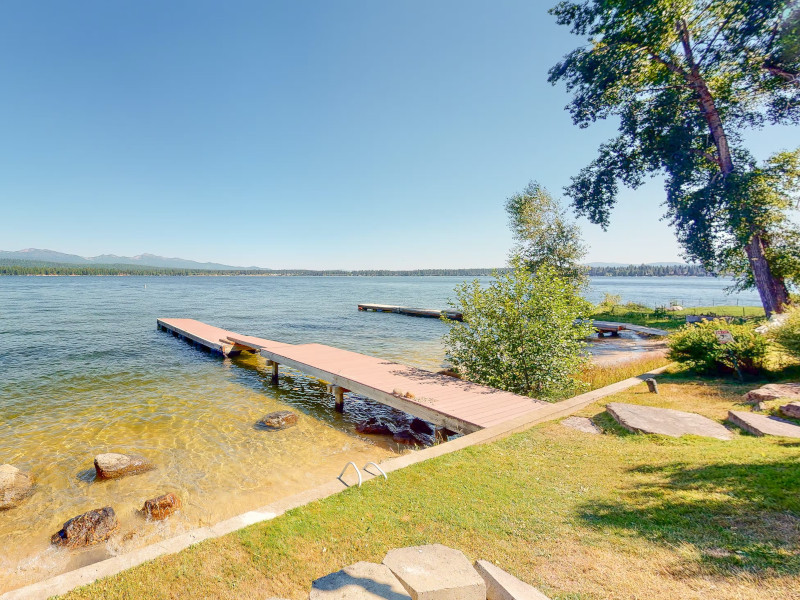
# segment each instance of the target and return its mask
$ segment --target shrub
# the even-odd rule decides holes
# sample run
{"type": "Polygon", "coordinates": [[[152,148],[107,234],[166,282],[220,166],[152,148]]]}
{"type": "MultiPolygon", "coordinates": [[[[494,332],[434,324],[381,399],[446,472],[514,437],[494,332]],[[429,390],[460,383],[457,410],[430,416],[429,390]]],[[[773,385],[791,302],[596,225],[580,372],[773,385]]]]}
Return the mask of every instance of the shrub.
{"type": "Polygon", "coordinates": [[[768,340],[754,331],[753,327],[748,325],[732,325],[722,320],[713,320],[685,326],[669,338],[669,358],[699,373],[708,374],[731,373],[738,368],[741,373],[758,373],[764,366],[769,347],[768,340]],[[729,330],[735,341],[726,344],[720,343],[715,333],[719,329],[729,330]]]}
{"type": "Polygon", "coordinates": [[[447,322],[452,326],[443,339],[448,356],[456,370],[468,380],[520,394],[542,398],[561,396],[581,385],[574,376],[586,361],[583,351],[592,326],[586,318],[591,306],[582,298],[569,280],[557,276],[551,266],[541,266],[534,275],[518,264],[507,273],[495,273],[493,282],[484,288],[478,281],[463,284],[456,288],[457,303],[450,303],[463,313],[463,323],[447,322]]]}
{"type": "Polygon", "coordinates": [[[795,357],[800,358],[800,307],[795,307],[788,310],[781,324],[770,328],[768,335],[779,347],[787,353],[795,357]]]}

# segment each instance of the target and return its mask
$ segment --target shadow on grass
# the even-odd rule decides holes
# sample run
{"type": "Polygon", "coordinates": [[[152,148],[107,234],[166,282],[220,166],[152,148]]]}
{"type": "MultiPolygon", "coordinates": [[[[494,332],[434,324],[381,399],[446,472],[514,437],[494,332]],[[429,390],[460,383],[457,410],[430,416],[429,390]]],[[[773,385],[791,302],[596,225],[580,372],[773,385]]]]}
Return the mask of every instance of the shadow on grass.
{"type": "Polygon", "coordinates": [[[734,575],[742,570],[775,576],[800,574],[800,459],[743,463],[713,464],[691,469],[680,463],[658,466],[647,465],[629,470],[640,481],[634,488],[621,491],[619,501],[585,505],[580,515],[586,522],[601,530],[615,530],[626,535],[637,534],[653,542],[679,548],[693,547],[687,552],[682,552],[689,568],[692,564],[701,570],[734,575]]]}

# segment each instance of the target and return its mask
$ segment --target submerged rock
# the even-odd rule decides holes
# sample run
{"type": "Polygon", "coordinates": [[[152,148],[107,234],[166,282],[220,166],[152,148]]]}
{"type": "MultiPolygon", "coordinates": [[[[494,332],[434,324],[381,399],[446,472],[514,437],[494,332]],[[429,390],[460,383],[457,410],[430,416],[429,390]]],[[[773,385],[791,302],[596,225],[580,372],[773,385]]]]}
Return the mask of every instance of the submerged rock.
{"type": "Polygon", "coordinates": [[[168,493],[145,501],[144,505],[141,511],[145,517],[154,520],[161,520],[165,519],[181,508],[182,504],[180,499],[173,493],[168,493]]]}
{"type": "Polygon", "coordinates": [[[269,413],[256,423],[258,426],[272,430],[280,430],[288,428],[297,424],[298,418],[294,412],[285,410],[269,413]]]}
{"type": "Polygon", "coordinates": [[[119,526],[114,510],[110,506],[99,509],[95,509],[73,518],[64,523],[63,528],[51,537],[51,544],[72,549],[93,545],[107,540],[119,526]]]}
{"type": "Polygon", "coordinates": [[[359,433],[369,435],[392,435],[392,431],[389,426],[373,418],[365,422],[360,423],[356,425],[356,431],[359,433]]]}
{"type": "Polygon", "coordinates": [[[9,464],[0,465],[0,510],[4,510],[12,508],[16,506],[31,494],[33,489],[33,479],[31,475],[9,464]]]}
{"type": "Polygon", "coordinates": [[[106,453],[95,456],[94,463],[98,479],[110,479],[137,474],[155,469],[155,467],[147,458],[137,455],[128,455],[113,453],[106,453]]]}
{"type": "Polygon", "coordinates": [[[393,436],[393,440],[399,444],[408,445],[424,445],[417,438],[411,430],[400,430],[395,432],[393,436]]]}

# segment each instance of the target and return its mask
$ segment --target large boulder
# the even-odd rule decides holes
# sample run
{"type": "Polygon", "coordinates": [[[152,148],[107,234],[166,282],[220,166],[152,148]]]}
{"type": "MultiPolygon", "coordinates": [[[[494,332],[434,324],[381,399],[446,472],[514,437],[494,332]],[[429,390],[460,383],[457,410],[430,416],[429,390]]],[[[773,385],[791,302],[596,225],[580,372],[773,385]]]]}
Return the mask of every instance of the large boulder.
{"type": "Polygon", "coordinates": [[[0,510],[4,510],[12,508],[16,506],[31,494],[33,489],[33,479],[31,475],[9,464],[0,465],[0,510]]]}
{"type": "Polygon", "coordinates": [[[53,545],[74,549],[93,545],[107,540],[118,528],[119,524],[113,508],[109,507],[95,509],[73,518],[64,523],[64,527],[50,538],[53,545]]]}
{"type": "Polygon", "coordinates": [[[112,479],[141,473],[155,469],[155,467],[149,460],[142,456],[136,455],[129,455],[113,453],[106,453],[95,456],[94,463],[98,479],[112,479]]]}
{"type": "Polygon", "coordinates": [[[269,430],[274,430],[274,431],[286,429],[297,424],[298,418],[294,412],[285,410],[270,413],[261,418],[257,423],[258,426],[269,430]]]}
{"type": "Polygon", "coordinates": [[[180,499],[173,493],[169,493],[147,500],[146,500],[141,512],[146,518],[154,520],[161,520],[165,519],[181,508],[182,504],[180,499]]]}
{"type": "Polygon", "coordinates": [[[800,400],[800,383],[785,383],[783,384],[769,384],[748,392],[745,396],[746,400],[754,404],[761,402],[766,402],[783,398],[789,398],[793,400],[800,400]]]}

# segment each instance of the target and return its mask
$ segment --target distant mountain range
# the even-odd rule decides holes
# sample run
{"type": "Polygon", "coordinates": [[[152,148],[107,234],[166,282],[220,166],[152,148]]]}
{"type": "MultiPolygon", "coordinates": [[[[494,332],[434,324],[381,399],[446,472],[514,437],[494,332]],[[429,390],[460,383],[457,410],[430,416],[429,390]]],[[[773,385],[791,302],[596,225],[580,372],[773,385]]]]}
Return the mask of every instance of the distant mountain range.
{"type": "MultiPolygon", "coordinates": [[[[0,251],[0,260],[29,261],[87,266],[98,265],[134,265],[144,267],[224,271],[229,270],[233,271],[254,270],[272,271],[272,269],[252,266],[248,267],[234,266],[208,262],[200,262],[179,258],[169,258],[146,253],[131,257],[119,256],[111,254],[107,254],[91,257],[85,257],[44,249],[29,248],[17,251],[0,251]]],[[[609,268],[630,266],[636,263],[602,262],[592,262],[585,265],[594,268],[609,268]]],[[[646,264],[646,266],[684,266],[685,263],[675,262],[656,262],[646,264]]]]}
{"type": "Polygon", "coordinates": [[[44,249],[29,248],[17,251],[0,251],[0,259],[34,261],[75,265],[133,265],[164,268],[217,270],[253,270],[262,269],[258,267],[240,267],[208,262],[204,263],[180,258],[169,258],[146,253],[137,256],[129,257],[106,254],[93,257],[85,257],[44,249]]]}

